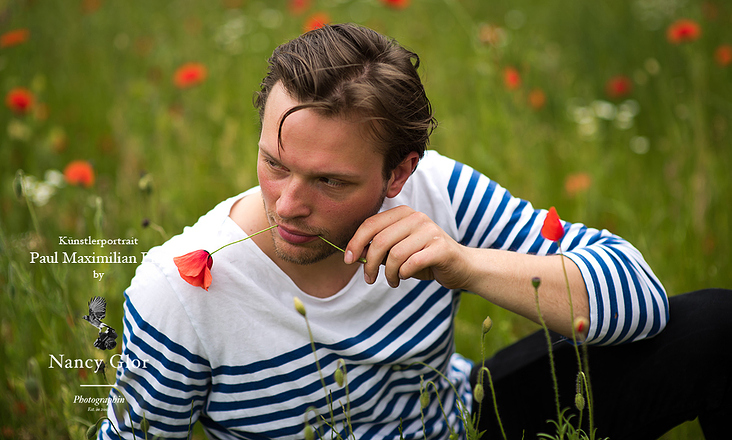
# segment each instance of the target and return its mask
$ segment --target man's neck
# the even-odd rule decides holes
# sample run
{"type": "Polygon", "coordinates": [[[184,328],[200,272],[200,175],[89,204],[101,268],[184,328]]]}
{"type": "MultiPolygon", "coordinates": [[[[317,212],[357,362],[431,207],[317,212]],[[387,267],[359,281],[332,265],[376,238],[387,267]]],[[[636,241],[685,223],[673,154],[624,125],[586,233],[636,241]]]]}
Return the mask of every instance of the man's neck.
{"type": "MultiPolygon", "coordinates": [[[[347,285],[358,270],[358,264],[346,265],[343,261],[343,255],[338,252],[316,263],[305,265],[288,262],[279,258],[275,252],[270,234],[265,233],[251,238],[255,243],[303,292],[314,297],[325,298],[335,295],[347,285]]],[[[247,196],[235,202],[231,209],[229,216],[248,236],[269,226],[259,192],[247,196]]]]}

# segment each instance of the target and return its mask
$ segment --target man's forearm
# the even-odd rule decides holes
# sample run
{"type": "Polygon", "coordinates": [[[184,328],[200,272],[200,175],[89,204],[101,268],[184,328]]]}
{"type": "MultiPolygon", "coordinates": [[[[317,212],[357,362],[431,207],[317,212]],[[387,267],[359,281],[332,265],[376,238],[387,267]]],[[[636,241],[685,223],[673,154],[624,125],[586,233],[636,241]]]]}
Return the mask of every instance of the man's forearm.
{"type": "Polygon", "coordinates": [[[532,280],[535,276],[541,279],[539,290],[539,300],[542,316],[550,329],[568,337],[572,336],[573,317],[590,318],[588,295],[584,281],[577,266],[568,258],[557,255],[545,256],[537,256],[502,250],[466,248],[467,257],[466,261],[471,269],[464,288],[479,295],[492,303],[526,317],[539,323],[532,280]],[[568,281],[572,299],[571,308],[566,279],[568,281]],[[562,259],[563,257],[567,275],[565,280],[562,259]]]}

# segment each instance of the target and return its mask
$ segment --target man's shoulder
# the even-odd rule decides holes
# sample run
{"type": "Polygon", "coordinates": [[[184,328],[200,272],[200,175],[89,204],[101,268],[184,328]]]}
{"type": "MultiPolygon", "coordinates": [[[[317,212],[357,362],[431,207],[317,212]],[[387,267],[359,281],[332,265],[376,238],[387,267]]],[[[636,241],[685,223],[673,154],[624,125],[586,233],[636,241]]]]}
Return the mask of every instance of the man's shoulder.
{"type": "Polygon", "coordinates": [[[246,194],[246,192],[220,202],[208,212],[200,217],[193,225],[185,227],[181,233],[154,247],[147,252],[136,272],[128,291],[135,293],[139,291],[154,292],[159,292],[162,298],[164,291],[175,291],[185,288],[193,287],[188,284],[180,277],[178,269],[174,262],[174,258],[198,250],[212,251],[231,241],[231,235],[226,232],[234,228],[228,216],[231,205],[246,194]]]}

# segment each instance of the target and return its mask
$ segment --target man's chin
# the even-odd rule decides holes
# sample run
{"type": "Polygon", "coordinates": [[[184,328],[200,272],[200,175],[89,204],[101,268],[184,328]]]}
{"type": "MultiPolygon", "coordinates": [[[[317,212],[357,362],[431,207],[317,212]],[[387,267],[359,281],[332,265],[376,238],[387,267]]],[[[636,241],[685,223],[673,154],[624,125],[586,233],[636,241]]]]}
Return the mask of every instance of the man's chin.
{"type": "Polygon", "coordinates": [[[294,247],[300,249],[286,250],[279,243],[275,243],[274,250],[278,258],[285,262],[300,265],[311,265],[322,261],[334,254],[336,250],[330,247],[317,246],[317,248],[307,249],[301,247],[288,244],[287,247],[294,247]]]}

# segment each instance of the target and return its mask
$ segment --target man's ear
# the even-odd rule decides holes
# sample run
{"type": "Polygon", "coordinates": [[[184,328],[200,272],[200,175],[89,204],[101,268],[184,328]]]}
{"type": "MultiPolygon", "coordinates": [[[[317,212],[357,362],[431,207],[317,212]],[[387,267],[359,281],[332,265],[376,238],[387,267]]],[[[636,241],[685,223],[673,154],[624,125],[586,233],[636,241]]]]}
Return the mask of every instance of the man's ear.
{"type": "Polygon", "coordinates": [[[386,197],[392,198],[398,195],[401,191],[404,185],[415,169],[419,161],[419,154],[416,152],[411,152],[406,157],[391,173],[391,175],[387,184],[386,197]]]}

